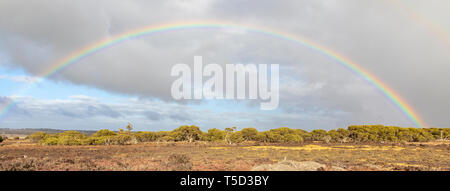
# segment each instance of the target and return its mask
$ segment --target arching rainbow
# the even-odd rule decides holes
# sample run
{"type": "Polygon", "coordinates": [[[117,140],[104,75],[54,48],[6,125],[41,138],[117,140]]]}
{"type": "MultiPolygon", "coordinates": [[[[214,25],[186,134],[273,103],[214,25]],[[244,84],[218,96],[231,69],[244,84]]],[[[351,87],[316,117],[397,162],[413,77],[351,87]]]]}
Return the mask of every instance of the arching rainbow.
{"type": "Polygon", "coordinates": [[[411,18],[411,20],[425,27],[431,32],[433,33],[435,37],[444,43],[448,47],[446,48],[450,48],[450,36],[448,31],[440,25],[436,23],[429,19],[428,19],[408,5],[408,1],[400,2],[397,0],[387,0],[386,2],[395,9],[411,18]]]}
{"type": "MultiPolygon", "coordinates": [[[[211,22],[202,22],[180,23],[153,26],[142,28],[121,34],[95,43],[80,50],[65,58],[59,62],[45,70],[39,76],[46,78],[62,70],[72,64],[103,49],[130,39],[160,32],[182,29],[196,28],[239,29],[250,32],[254,32],[267,35],[296,43],[316,51],[334,60],[362,77],[378,89],[388,98],[418,127],[426,127],[425,123],[420,118],[418,114],[397,94],[380,80],[350,60],[330,49],[311,41],[292,34],[280,32],[264,28],[245,25],[229,24],[222,22],[211,22]]],[[[14,103],[11,101],[2,110],[0,114],[4,114],[11,108],[14,103]]]]}

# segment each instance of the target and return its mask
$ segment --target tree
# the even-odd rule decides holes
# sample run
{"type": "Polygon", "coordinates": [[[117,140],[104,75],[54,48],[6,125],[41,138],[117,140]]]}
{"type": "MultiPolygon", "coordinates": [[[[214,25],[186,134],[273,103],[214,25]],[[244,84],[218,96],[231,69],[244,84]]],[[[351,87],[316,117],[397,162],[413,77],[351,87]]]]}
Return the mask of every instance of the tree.
{"type": "Polygon", "coordinates": [[[4,140],[2,136],[0,136],[0,143],[4,141],[2,140],[4,140]]]}
{"type": "Polygon", "coordinates": [[[310,134],[311,134],[311,137],[313,141],[320,141],[324,140],[327,135],[327,132],[324,130],[318,129],[316,130],[312,130],[310,134]]]}
{"type": "Polygon", "coordinates": [[[155,132],[155,140],[159,142],[163,141],[161,142],[174,141],[175,139],[175,135],[176,133],[172,131],[158,131],[160,132],[155,132]]]}
{"type": "Polygon", "coordinates": [[[206,141],[219,141],[224,140],[226,133],[227,132],[214,128],[210,129],[209,129],[207,134],[205,136],[206,141]]]}
{"type": "Polygon", "coordinates": [[[226,128],[225,129],[226,134],[224,138],[227,143],[232,144],[232,139],[230,138],[231,136],[237,128],[235,127],[233,127],[231,128],[228,127],[226,128]]]}
{"type": "Polygon", "coordinates": [[[138,132],[134,134],[138,142],[148,142],[155,141],[156,139],[156,133],[152,132],[138,132]]]}
{"type": "Polygon", "coordinates": [[[228,140],[229,144],[238,143],[240,143],[244,141],[244,139],[242,135],[242,132],[238,131],[236,132],[234,132],[229,135],[228,140]]]}
{"type": "Polygon", "coordinates": [[[303,140],[303,137],[297,134],[288,134],[284,136],[283,141],[287,143],[299,143],[303,142],[304,138],[303,140]]]}
{"type": "Polygon", "coordinates": [[[130,132],[131,132],[132,128],[133,130],[133,126],[129,121],[126,127],[127,131],[130,132]]]}
{"type": "Polygon", "coordinates": [[[341,139],[340,134],[337,130],[331,130],[327,132],[329,133],[328,134],[330,137],[330,141],[335,142],[340,142],[341,139]]]}
{"type": "Polygon", "coordinates": [[[114,137],[117,136],[117,133],[107,129],[102,129],[91,135],[88,139],[84,141],[84,144],[89,145],[109,145],[114,144],[114,137]]]}
{"type": "Polygon", "coordinates": [[[302,130],[295,129],[291,129],[287,127],[283,127],[276,129],[272,129],[268,131],[265,133],[266,137],[265,138],[267,142],[277,142],[292,143],[296,143],[303,142],[303,136],[305,132],[302,130]]]}
{"type": "Polygon", "coordinates": [[[200,137],[202,132],[200,131],[199,127],[198,127],[194,125],[189,126],[185,125],[186,126],[181,126],[173,131],[173,132],[175,136],[175,140],[180,141],[185,141],[192,142],[196,140],[199,140],[200,137]]]}
{"type": "Polygon", "coordinates": [[[282,136],[277,132],[278,131],[273,129],[265,132],[264,133],[266,142],[283,142],[283,136],[282,136]]]}
{"type": "Polygon", "coordinates": [[[242,135],[242,138],[246,141],[255,141],[257,138],[258,133],[257,129],[253,128],[245,128],[240,131],[242,135]]]}
{"type": "Polygon", "coordinates": [[[347,130],[342,128],[339,128],[337,131],[339,137],[338,141],[342,143],[346,143],[350,141],[351,140],[350,137],[350,131],[347,130]]]}

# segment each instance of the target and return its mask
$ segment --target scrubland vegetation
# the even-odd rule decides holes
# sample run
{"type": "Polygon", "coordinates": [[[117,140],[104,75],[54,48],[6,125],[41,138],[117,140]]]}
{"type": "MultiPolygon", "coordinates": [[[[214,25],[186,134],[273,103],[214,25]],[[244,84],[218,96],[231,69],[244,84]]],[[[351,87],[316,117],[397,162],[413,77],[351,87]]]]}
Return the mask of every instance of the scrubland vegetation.
{"type": "Polygon", "coordinates": [[[254,128],[246,128],[239,130],[233,127],[222,130],[214,128],[204,132],[197,126],[182,126],[172,131],[151,132],[147,131],[134,132],[131,123],[123,130],[114,131],[108,130],[101,130],[87,134],[77,131],[67,131],[55,133],[36,132],[20,139],[10,138],[0,143],[0,170],[185,170],[344,170],[450,170],[450,144],[449,137],[450,133],[448,128],[429,128],[423,129],[373,125],[351,126],[346,129],[305,131],[283,127],[266,131],[259,131],[254,128]]]}
{"type": "Polygon", "coordinates": [[[197,141],[214,142],[221,142],[229,144],[233,144],[251,141],[265,143],[292,143],[313,142],[311,141],[330,143],[383,143],[416,142],[441,141],[449,139],[450,133],[450,128],[405,128],[392,126],[372,125],[349,126],[347,129],[340,128],[336,130],[313,130],[309,132],[301,129],[292,129],[285,127],[260,132],[254,128],[245,128],[239,131],[235,127],[222,130],[214,128],[204,132],[198,127],[194,125],[188,126],[182,126],[172,131],[164,131],[154,132],[146,131],[132,132],[132,127],[129,123],[126,130],[121,129],[117,132],[104,129],[98,131],[90,136],[76,131],[66,131],[61,133],[49,134],[42,132],[33,133],[27,137],[32,141],[44,145],[118,145],[135,144],[141,142],[193,142],[197,141]]]}

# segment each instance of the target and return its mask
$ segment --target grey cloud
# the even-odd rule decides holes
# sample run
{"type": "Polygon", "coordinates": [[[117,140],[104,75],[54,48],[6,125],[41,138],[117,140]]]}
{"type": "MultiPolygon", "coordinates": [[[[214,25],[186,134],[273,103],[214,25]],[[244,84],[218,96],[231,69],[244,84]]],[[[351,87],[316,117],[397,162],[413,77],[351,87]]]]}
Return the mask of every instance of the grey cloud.
{"type": "Polygon", "coordinates": [[[149,119],[155,121],[157,121],[161,119],[161,114],[158,113],[153,111],[146,111],[145,113],[144,111],[144,115],[149,119]]]}
{"type": "Polygon", "coordinates": [[[173,120],[177,122],[188,122],[192,120],[188,117],[190,116],[185,114],[187,113],[183,114],[170,114],[168,117],[173,120]]]}
{"type": "Polygon", "coordinates": [[[2,96],[0,96],[0,108],[3,110],[0,110],[3,113],[0,113],[0,118],[3,117],[5,117],[5,115],[18,115],[19,117],[23,116],[27,117],[31,117],[32,115],[32,113],[20,107],[17,103],[13,102],[12,101],[10,98],[2,96]]]}
{"type": "MultiPolygon", "coordinates": [[[[447,99],[450,95],[449,61],[448,44],[437,37],[432,30],[412,19],[401,9],[385,2],[349,0],[297,1],[199,1],[189,4],[182,1],[74,1],[61,2],[48,0],[36,2],[16,0],[0,2],[0,50],[10,61],[10,66],[23,68],[32,74],[36,74],[73,52],[98,40],[138,28],[164,23],[194,20],[224,20],[238,24],[258,25],[298,35],[322,44],[353,60],[389,85],[415,108],[432,126],[449,126],[450,103],[447,99]]],[[[132,40],[104,50],[84,59],[53,77],[53,79],[86,85],[118,93],[170,101],[170,85],[174,79],[169,76],[171,66],[178,63],[192,64],[194,55],[203,55],[205,63],[215,62],[222,65],[232,63],[278,63],[282,68],[281,75],[289,77],[303,87],[285,86],[281,89],[280,111],[301,116],[316,116],[328,122],[316,123],[316,119],[297,119],[298,123],[288,123],[295,126],[336,126],[349,123],[366,123],[380,121],[391,124],[411,125],[398,110],[381,94],[358,76],[329,58],[306,47],[265,35],[224,30],[189,29],[155,34],[132,40]],[[326,85],[311,92],[304,89],[320,82],[326,85]]],[[[441,27],[450,30],[449,24],[441,21],[449,16],[447,11],[441,9],[450,2],[441,1],[441,6],[436,7],[431,4],[421,5],[420,1],[411,1],[403,5],[413,7],[421,14],[436,20],[441,27]]],[[[201,116],[162,113],[160,117],[150,111],[150,115],[144,114],[151,122],[165,119],[201,121],[201,116]]],[[[100,107],[91,110],[107,117],[120,118],[120,112],[100,107]]],[[[283,122],[278,117],[274,124],[283,122]]]]}
{"type": "Polygon", "coordinates": [[[89,115],[94,115],[99,114],[110,117],[115,118],[117,118],[121,116],[122,115],[118,112],[112,109],[108,106],[104,105],[101,105],[97,106],[88,106],[88,111],[87,109],[89,115]]]}

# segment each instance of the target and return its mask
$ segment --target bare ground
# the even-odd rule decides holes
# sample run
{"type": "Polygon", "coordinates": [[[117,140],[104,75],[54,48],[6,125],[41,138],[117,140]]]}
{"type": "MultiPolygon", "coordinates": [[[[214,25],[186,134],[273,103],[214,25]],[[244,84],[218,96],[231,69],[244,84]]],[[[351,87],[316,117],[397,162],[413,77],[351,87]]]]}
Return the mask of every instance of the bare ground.
{"type": "Polygon", "coordinates": [[[0,145],[0,170],[55,170],[59,171],[74,170],[142,170],[146,171],[171,170],[200,170],[204,171],[215,170],[227,171],[248,170],[336,170],[450,170],[450,144],[446,143],[420,144],[332,144],[306,143],[299,145],[264,145],[252,143],[240,145],[233,145],[202,143],[153,143],[119,146],[44,146],[29,143],[23,140],[8,140],[0,145]],[[280,167],[275,165],[285,165],[280,167]]]}

